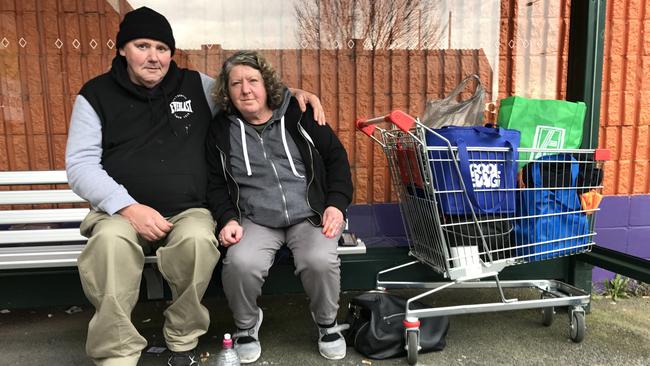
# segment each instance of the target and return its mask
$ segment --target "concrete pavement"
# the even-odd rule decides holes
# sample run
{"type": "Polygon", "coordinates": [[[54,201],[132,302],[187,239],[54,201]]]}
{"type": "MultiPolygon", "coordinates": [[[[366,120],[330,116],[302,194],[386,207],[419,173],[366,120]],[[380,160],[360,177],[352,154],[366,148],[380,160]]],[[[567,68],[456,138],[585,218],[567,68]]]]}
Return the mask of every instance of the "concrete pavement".
{"type": "MultiPolygon", "coordinates": [[[[568,317],[566,311],[559,310],[551,327],[542,327],[540,310],[529,310],[452,316],[445,351],[419,355],[419,365],[637,365],[650,365],[650,298],[627,299],[614,303],[605,298],[595,298],[592,303],[592,312],[586,317],[587,331],[584,343],[576,344],[568,339],[568,317]]],[[[87,323],[93,313],[87,304],[82,304],[83,312],[66,314],[65,307],[12,310],[8,313],[0,313],[0,365],[50,366],[55,365],[91,365],[84,353],[84,341],[87,323]]],[[[288,295],[264,295],[259,302],[265,311],[265,318],[261,330],[262,358],[254,365],[407,365],[405,358],[386,360],[368,360],[349,347],[347,357],[341,361],[327,361],[319,356],[316,345],[316,332],[307,309],[307,303],[304,294],[288,295]]],[[[133,315],[134,322],[152,346],[164,346],[161,329],[163,320],[162,313],[166,305],[164,301],[139,303],[133,315]]],[[[217,351],[223,333],[234,328],[224,298],[211,298],[204,301],[212,313],[212,323],[209,333],[202,338],[199,347],[200,351],[217,351]]],[[[478,290],[449,290],[428,301],[433,305],[466,304],[496,299],[494,291],[478,290]]],[[[144,366],[166,365],[167,351],[159,355],[146,352],[139,363],[144,366]]],[[[527,290],[514,290],[511,296],[536,298],[537,294],[527,290]]],[[[344,293],[339,318],[344,318],[348,299],[356,293],[344,293]]],[[[400,292],[406,294],[416,293],[410,290],[400,292]]]]}

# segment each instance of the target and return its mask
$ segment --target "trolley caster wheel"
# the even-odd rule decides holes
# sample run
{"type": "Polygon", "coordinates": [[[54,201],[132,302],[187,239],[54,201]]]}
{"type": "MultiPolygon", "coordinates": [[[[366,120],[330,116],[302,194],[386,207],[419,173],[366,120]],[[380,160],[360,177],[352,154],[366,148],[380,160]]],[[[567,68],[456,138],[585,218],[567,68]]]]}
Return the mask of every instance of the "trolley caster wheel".
{"type": "Polygon", "coordinates": [[[586,329],[585,320],[585,316],[584,312],[576,311],[572,311],[570,317],[571,315],[570,332],[570,338],[573,342],[578,343],[582,342],[584,340],[586,329]]]}
{"type": "Polygon", "coordinates": [[[406,335],[407,361],[409,365],[415,365],[417,362],[419,345],[418,332],[417,330],[407,330],[406,335]]]}
{"type": "Polygon", "coordinates": [[[542,308],[542,324],[547,327],[551,326],[553,324],[555,315],[555,311],[554,307],[545,307],[547,308],[542,308]]]}
{"type": "MultiPolygon", "coordinates": [[[[542,324],[547,327],[551,326],[554,321],[555,313],[555,309],[552,305],[551,307],[542,308],[542,324]]],[[[540,297],[543,301],[543,299],[551,298],[554,297],[547,294],[543,293],[542,293],[540,297]]]]}

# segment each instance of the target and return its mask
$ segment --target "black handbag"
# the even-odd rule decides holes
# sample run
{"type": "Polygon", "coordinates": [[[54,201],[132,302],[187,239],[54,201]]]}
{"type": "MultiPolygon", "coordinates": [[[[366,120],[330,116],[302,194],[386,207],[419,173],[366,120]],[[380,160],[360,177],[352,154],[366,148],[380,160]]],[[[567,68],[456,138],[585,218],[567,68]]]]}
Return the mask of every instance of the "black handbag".
{"type": "MultiPolygon", "coordinates": [[[[352,346],[360,353],[366,357],[373,359],[383,359],[402,356],[406,356],[405,341],[405,329],[403,323],[406,306],[406,299],[381,291],[370,291],[357,296],[350,300],[346,321],[350,326],[345,335],[347,344],[352,346]]],[[[449,327],[449,320],[447,316],[420,318],[420,352],[440,351],[446,346],[445,338],[449,327]]],[[[419,302],[413,302],[410,309],[422,309],[431,307],[419,302]]]]}

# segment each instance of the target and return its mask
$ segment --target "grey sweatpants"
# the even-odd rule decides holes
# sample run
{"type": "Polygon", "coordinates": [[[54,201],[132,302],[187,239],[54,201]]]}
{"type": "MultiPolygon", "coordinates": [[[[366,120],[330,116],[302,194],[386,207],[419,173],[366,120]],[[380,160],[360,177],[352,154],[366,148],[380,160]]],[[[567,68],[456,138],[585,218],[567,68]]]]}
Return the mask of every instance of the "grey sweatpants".
{"type": "Polygon", "coordinates": [[[160,244],[156,252],[159,269],[172,291],[172,304],[164,311],[165,321],[163,332],[168,348],[173,351],[187,351],[197,346],[199,336],[207,331],[209,324],[209,311],[200,303],[209,283],[214,268],[219,258],[214,230],[215,225],[209,210],[196,208],[184,211],[168,219],[174,226],[165,238],[154,244],[141,238],[126,219],[120,215],[109,215],[103,212],[91,211],[81,224],[81,233],[90,238],[78,260],[78,266],[84,293],[95,308],[95,313],[89,323],[86,345],[86,351],[95,364],[105,366],[120,365],[136,365],[142,350],[147,344],[146,339],[140,335],[131,321],[131,313],[138,299],[145,254],[160,244]]]}
{"type": "Polygon", "coordinates": [[[248,329],[255,325],[258,312],[257,298],[261,295],[262,287],[274,260],[276,252],[286,243],[293,254],[295,267],[295,274],[299,277],[310,300],[310,309],[317,323],[326,324],[334,322],[337,316],[340,287],[340,261],[337,253],[338,237],[330,239],[321,233],[322,228],[315,227],[307,221],[282,229],[274,229],[256,224],[244,218],[242,224],[243,236],[240,242],[229,247],[223,262],[222,278],[224,290],[237,327],[241,329],[248,329]]]}

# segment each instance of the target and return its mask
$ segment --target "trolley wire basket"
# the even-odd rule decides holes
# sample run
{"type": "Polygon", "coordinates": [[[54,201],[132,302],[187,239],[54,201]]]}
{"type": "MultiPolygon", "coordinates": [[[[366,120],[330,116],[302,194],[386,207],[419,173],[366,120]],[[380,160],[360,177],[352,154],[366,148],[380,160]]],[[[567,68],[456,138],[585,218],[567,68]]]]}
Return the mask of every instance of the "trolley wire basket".
{"type": "MultiPolygon", "coordinates": [[[[593,229],[594,214],[598,209],[602,184],[602,164],[608,157],[608,151],[596,149],[531,149],[519,148],[505,138],[503,146],[473,146],[460,141],[450,141],[441,130],[432,130],[402,111],[396,110],[385,116],[357,120],[356,127],[382,146],[387,159],[392,181],[396,190],[409,244],[409,254],[417,260],[378,272],[376,284],[378,288],[426,288],[430,289],[408,300],[406,307],[405,334],[408,362],[416,364],[419,341],[418,318],[423,317],[533,308],[543,308],[543,324],[551,325],[555,306],[569,306],[570,338],[577,343],[583,340],[585,331],[584,308],[589,302],[589,293],[564,283],[550,280],[500,281],[498,275],[504,267],[582,253],[591,250],[595,233],[593,229]],[[414,310],[409,309],[411,302],[449,287],[454,288],[496,288],[502,298],[500,303],[461,305],[414,310]],[[438,283],[382,281],[380,276],[416,263],[423,263],[451,281],[438,283]],[[541,295],[539,300],[505,299],[503,287],[527,287],[539,289],[541,295]],[[526,160],[518,160],[519,152],[525,152],[526,160]],[[378,127],[383,122],[391,124],[390,128],[378,127]]],[[[499,129],[487,129],[482,132],[499,133],[499,129]]]]}

